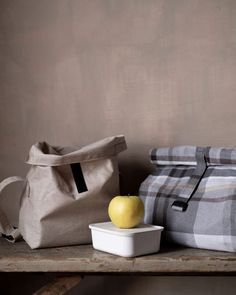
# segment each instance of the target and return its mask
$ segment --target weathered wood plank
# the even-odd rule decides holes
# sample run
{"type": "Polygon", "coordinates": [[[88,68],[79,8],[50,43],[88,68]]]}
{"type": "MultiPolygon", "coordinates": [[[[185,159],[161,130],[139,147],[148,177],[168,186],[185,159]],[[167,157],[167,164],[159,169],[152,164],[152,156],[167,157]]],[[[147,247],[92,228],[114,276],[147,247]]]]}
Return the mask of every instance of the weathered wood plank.
{"type": "Polygon", "coordinates": [[[72,276],[60,277],[56,278],[51,282],[46,285],[39,290],[33,293],[33,295],[63,295],[81,282],[81,277],[77,275],[78,276],[72,276]]]}
{"type": "Polygon", "coordinates": [[[5,272],[62,272],[69,273],[73,272],[84,273],[158,273],[166,274],[171,273],[225,273],[236,273],[236,254],[232,253],[185,248],[176,246],[171,248],[163,246],[160,252],[156,254],[133,258],[125,258],[97,251],[93,249],[91,245],[87,245],[64,247],[45,249],[31,250],[25,242],[19,242],[15,244],[10,244],[0,238],[0,271],[5,272]]]}

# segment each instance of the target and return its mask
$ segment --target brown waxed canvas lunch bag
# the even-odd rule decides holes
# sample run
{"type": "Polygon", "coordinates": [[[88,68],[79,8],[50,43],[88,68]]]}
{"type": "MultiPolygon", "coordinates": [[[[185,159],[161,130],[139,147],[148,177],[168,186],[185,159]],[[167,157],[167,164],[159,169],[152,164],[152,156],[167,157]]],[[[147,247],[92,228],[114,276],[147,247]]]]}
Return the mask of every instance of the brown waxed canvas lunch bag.
{"type": "Polygon", "coordinates": [[[191,247],[236,252],[236,149],[231,148],[211,147],[181,146],[155,149],[150,150],[151,163],[156,167],[153,171],[143,182],[140,187],[139,194],[145,205],[145,215],[144,219],[145,223],[162,225],[165,229],[165,236],[170,241],[191,247]]]}
{"type": "Polygon", "coordinates": [[[44,247],[48,247],[91,243],[90,231],[88,225],[91,223],[107,221],[109,219],[107,211],[108,205],[112,197],[119,194],[119,175],[117,154],[127,149],[124,135],[119,136],[109,137],[78,149],[67,147],[57,147],[51,146],[45,142],[40,142],[32,146],[30,150],[27,162],[31,167],[25,179],[18,177],[10,177],[4,180],[0,184],[0,192],[8,185],[16,181],[24,181],[24,188],[21,196],[21,200],[19,216],[19,228],[14,228],[9,222],[4,212],[0,208],[0,231],[4,237],[11,241],[15,241],[22,235],[24,239],[32,249],[44,247]]]}

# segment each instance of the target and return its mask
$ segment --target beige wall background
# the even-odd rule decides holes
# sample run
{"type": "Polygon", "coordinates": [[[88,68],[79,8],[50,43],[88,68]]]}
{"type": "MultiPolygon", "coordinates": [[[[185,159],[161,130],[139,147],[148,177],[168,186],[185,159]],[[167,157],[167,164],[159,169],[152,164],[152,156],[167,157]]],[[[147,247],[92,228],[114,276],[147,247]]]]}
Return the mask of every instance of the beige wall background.
{"type": "MultiPolygon", "coordinates": [[[[24,163],[30,146],[37,141],[44,140],[57,145],[83,145],[113,134],[125,134],[129,149],[120,156],[121,182],[123,193],[136,193],[139,185],[152,168],[148,163],[148,151],[150,147],[185,144],[204,145],[236,146],[235,128],[236,124],[236,1],[231,0],[62,0],[11,0],[0,0],[0,137],[1,141],[0,158],[0,179],[12,175],[25,175],[28,168],[24,163]]],[[[172,279],[160,280],[147,278],[126,281],[134,287],[124,294],[146,294],[153,294],[162,285],[162,294],[183,294],[183,289],[174,288],[176,281],[182,287],[182,281],[172,279]]],[[[9,188],[1,199],[1,205],[8,213],[12,221],[17,222],[17,199],[9,188]]],[[[223,294],[215,291],[213,279],[204,282],[205,294],[223,294]]],[[[108,280],[92,278],[103,288],[109,288],[108,280]]],[[[232,290],[227,280],[228,293],[234,289],[231,281],[232,290]]],[[[193,278],[188,280],[192,285],[198,282],[193,278]]]]}

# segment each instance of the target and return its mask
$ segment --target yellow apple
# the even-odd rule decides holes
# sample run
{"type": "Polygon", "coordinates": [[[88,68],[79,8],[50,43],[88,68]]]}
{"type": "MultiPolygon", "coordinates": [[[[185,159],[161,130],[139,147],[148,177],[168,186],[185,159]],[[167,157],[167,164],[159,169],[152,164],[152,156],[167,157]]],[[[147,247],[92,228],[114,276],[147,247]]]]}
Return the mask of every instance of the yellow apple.
{"type": "Polygon", "coordinates": [[[108,213],[111,220],[113,224],[120,228],[132,228],[136,226],[142,221],[144,214],[144,206],[142,201],[139,197],[135,196],[115,196],[110,202],[108,209],[108,213]]]}

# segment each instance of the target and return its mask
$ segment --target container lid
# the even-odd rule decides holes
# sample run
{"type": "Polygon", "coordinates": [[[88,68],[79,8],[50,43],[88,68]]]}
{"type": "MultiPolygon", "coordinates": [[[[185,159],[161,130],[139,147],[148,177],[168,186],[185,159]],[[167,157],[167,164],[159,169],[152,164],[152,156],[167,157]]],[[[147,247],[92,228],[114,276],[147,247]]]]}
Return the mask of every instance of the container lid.
{"type": "Polygon", "coordinates": [[[122,229],[117,227],[111,222],[104,222],[100,223],[90,224],[89,227],[90,229],[104,232],[121,236],[132,236],[135,234],[153,231],[162,231],[164,228],[161,226],[151,225],[145,224],[141,224],[134,228],[126,229],[122,229]]]}

